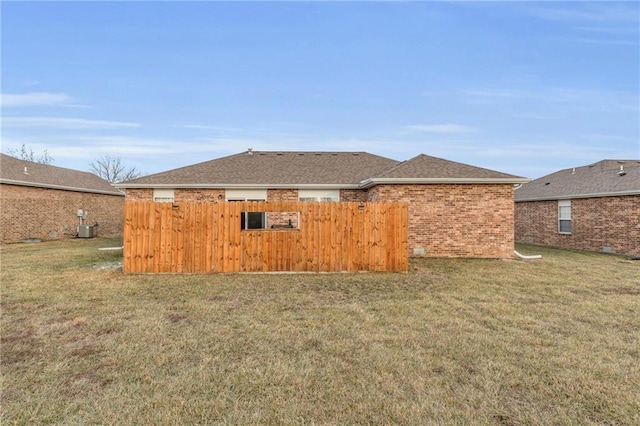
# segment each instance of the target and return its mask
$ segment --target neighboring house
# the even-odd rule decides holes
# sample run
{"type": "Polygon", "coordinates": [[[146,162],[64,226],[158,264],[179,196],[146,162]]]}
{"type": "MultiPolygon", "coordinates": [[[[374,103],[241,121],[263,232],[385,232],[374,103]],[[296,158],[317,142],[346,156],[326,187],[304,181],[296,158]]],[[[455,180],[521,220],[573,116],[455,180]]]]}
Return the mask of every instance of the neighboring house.
{"type": "Polygon", "coordinates": [[[1,201],[0,220],[0,242],[5,243],[34,239],[46,240],[76,236],[82,219],[78,214],[86,213],[85,224],[90,225],[99,224],[94,230],[101,235],[113,235],[122,233],[124,194],[115,188],[108,182],[91,173],[21,160],[4,154],[0,154],[0,197],[1,201]]]}
{"type": "Polygon", "coordinates": [[[580,249],[637,256],[640,255],[640,160],[603,160],[594,164],[559,171],[532,181],[523,185],[515,191],[516,241],[542,245],[580,249]]]}
{"type": "MultiPolygon", "coordinates": [[[[514,254],[514,185],[528,181],[524,178],[429,156],[419,155],[409,160],[402,162],[363,152],[259,152],[250,150],[242,153],[152,175],[114,185],[126,190],[126,200],[166,202],[197,201],[295,200],[310,201],[405,201],[409,203],[408,245],[411,256],[508,258],[514,254]]],[[[250,213],[242,217],[241,229],[257,229],[270,227],[269,216],[264,213],[250,213]]]]}

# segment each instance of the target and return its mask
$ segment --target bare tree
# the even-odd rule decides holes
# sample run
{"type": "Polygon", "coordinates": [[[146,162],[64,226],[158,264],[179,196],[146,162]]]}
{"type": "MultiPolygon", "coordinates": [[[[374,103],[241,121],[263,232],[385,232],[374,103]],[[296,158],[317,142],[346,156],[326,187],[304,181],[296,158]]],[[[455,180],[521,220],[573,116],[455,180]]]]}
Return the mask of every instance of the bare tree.
{"type": "Polygon", "coordinates": [[[135,167],[126,166],[122,162],[120,157],[115,157],[108,155],[104,155],[90,163],[90,171],[96,175],[112,183],[117,183],[137,178],[143,175],[143,173],[138,171],[135,167]]]}
{"type": "Polygon", "coordinates": [[[46,148],[41,155],[37,156],[36,155],[31,147],[24,144],[23,143],[20,149],[11,149],[7,150],[8,154],[17,158],[27,161],[35,162],[43,164],[51,164],[54,159],[49,154],[46,148]]]}

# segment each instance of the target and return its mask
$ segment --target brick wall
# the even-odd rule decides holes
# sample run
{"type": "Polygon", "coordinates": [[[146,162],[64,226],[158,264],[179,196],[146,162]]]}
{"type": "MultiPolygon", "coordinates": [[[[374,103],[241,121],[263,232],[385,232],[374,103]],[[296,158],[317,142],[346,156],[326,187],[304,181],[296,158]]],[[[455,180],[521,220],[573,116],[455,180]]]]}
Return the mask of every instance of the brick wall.
{"type": "Polygon", "coordinates": [[[516,241],[549,246],[597,251],[604,251],[636,256],[640,256],[640,195],[628,196],[575,199],[571,201],[571,208],[572,230],[571,234],[558,234],[558,204],[557,200],[545,201],[523,202],[515,203],[515,235],[516,241]]]}
{"type": "Polygon", "coordinates": [[[267,201],[298,201],[298,189],[267,189],[267,201]]]}
{"type": "Polygon", "coordinates": [[[364,190],[344,189],[340,189],[340,202],[364,202],[368,201],[368,191],[364,190]]]}
{"type": "MultiPolygon", "coordinates": [[[[224,198],[224,189],[175,189],[175,201],[217,201],[224,198]]],[[[268,200],[285,200],[298,201],[298,189],[268,189],[267,194],[268,200]]],[[[340,192],[340,201],[347,202],[347,201],[356,202],[360,201],[364,202],[368,200],[368,192],[364,190],[341,189],[340,192]]],[[[126,189],[126,196],[128,201],[153,201],[153,189],[142,189],[136,188],[134,189],[126,189]]]]}
{"type": "Polygon", "coordinates": [[[122,233],[124,197],[120,196],[69,191],[12,185],[0,184],[0,191],[2,200],[0,220],[0,239],[2,243],[16,242],[26,239],[33,238],[48,240],[72,237],[76,234],[79,220],[76,214],[78,209],[82,209],[88,212],[86,224],[92,225],[98,222],[97,233],[101,236],[117,235],[122,233]]]}
{"type": "MultiPolygon", "coordinates": [[[[175,201],[204,201],[213,202],[224,201],[225,194],[224,189],[175,189],[174,193],[174,197],[175,201]]],[[[153,197],[153,194],[150,195],[153,197]]]]}
{"type": "Polygon", "coordinates": [[[410,256],[447,257],[508,258],[513,257],[514,243],[514,217],[513,186],[509,184],[464,185],[443,184],[430,185],[379,185],[369,190],[369,201],[409,201],[409,234],[408,243],[410,256]]]}
{"type": "Polygon", "coordinates": [[[153,189],[140,189],[136,188],[134,189],[126,189],[126,201],[153,201],[153,189]]]}
{"type": "MultiPolygon", "coordinates": [[[[513,186],[509,184],[485,185],[467,185],[378,185],[368,190],[356,190],[344,189],[340,191],[340,201],[405,201],[409,202],[409,252],[410,256],[453,257],[507,258],[513,257],[514,243],[514,225],[513,186]]],[[[219,193],[224,196],[224,189],[199,190],[195,189],[176,189],[175,196],[176,201],[191,201],[208,200],[217,201],[219,193]]],[[[267,196],[269,201],[298,199],[298,191],[294,189],[268,189],[267,196]]],[[[152,200],[153,190],[137,189],[127,189],[127,200],[152,200]]],[[[270,222],[285,222],[287,218],[274,216],[270,222]]]]}
{"type": "MultiPolygon", "coordinates": [[[[215,202],[224,200],[224,189],[181,189],[179,188],[174,190],[174,197],[175,201],[206,201],[215,202]]],[[[153,189],[142,189],[136,188],[134,189],[126,189],[126,197],[127,201],[153,201],[153,189]]]]}

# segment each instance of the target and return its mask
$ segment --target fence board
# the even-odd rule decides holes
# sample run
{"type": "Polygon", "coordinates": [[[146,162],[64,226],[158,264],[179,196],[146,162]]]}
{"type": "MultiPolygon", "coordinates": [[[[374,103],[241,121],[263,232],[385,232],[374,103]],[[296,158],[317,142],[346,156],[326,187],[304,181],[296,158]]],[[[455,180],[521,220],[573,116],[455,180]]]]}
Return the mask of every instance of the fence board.
{"type": "Polygon", "coordinates": [[[163,203],[141,202],[127,202],[125,206],[123,271],[127,273],[192,272],[200,273],[223,272],[311,271],[318,272],[362,271],[406,271],[408,267],[408,204],[399,202],[387,203],[334,203],[284,201],[280,202],[163,203]],[[241,212],[261,212],[272,213],[298,213],[297,228],[284,228],[253,230],[241,230],[241,212]]]}

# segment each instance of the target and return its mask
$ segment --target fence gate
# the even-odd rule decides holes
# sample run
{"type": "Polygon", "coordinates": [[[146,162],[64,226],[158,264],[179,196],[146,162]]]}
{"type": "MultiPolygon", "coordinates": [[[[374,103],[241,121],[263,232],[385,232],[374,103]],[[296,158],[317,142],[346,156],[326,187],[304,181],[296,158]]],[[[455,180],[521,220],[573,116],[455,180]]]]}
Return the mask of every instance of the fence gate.
{"type": "Polygon", "coordinates": [[[325,272],[356,271],[408,271],[408,204],[401,202],[359,203],[276,201],[272,202],[179,202],[173,203],[125,202],[124,245],[123,271],[127,273],[180,273],[302,271],[325,272]]]}

